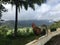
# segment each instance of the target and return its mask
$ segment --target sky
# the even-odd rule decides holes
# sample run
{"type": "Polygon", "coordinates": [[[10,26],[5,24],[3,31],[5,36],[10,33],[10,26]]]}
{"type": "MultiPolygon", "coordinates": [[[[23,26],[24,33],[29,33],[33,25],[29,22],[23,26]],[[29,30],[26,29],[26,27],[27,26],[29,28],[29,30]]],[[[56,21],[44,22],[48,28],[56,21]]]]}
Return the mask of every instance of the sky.
{"type": "MultiPolygon", "coordinates": [[[[23,8],[25,7],[22,8],[18,14],[18,20],[45,20],[56,21],[60,20],[60,0],[47,0],[47,2],[42,4],[40,5],[42,6],[39,6],[35,4],[35,11],[29,7],[27,11],[23,8]]],[[[12,6],[9,4],[5,4],[7,5],[2,4],[4,5],[7,10],[8,8],[8,12],[4,12],[2,18],[2,19],[9,20],[15,20],[15,7],[14,5],[12,9],[12,6]]]]}

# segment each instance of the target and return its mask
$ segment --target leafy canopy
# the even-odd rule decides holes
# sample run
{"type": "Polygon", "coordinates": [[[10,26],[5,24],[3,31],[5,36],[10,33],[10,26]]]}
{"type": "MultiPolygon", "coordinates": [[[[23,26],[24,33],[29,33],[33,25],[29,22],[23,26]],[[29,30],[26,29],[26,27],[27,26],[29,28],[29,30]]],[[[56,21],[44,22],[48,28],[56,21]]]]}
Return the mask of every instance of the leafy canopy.
{"type": "Polygon", "coordinates": [[[34,4],[41,5],[41,3],[43,3],[47,1],[45,0],[2,0],[2,2],[9,3],[11,3],[13,5],[17,5],[18,9],[20,7],[21,9],[23,5],[26,10],[29,8],[27,7],[31,7],[34,11],[35,9],[35,8],[34,4]]]}

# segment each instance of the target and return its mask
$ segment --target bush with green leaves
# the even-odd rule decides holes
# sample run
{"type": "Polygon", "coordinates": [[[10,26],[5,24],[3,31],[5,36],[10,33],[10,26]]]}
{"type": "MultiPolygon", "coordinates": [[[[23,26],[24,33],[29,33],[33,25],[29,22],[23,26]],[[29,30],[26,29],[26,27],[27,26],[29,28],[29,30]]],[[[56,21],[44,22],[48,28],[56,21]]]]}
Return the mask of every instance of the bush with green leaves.
{"type": "Polygon", "coordinates": [[[6,25],[2,26],[0,26],[0,35],[5,36],[7,35],[8,29],[6,25]]]}
{"type": "Polygon", "coordinates": [[[55,30],[59,27],[56,25],[56,23],[52,24],[50,27],[50,31],[57,31],[55,30]]]}
{"type": "Polygon", "coordinates": [[[58,22],[54,22],[51,26],[50,24],[50,29],[51,27],[54,28],[60,28],[60,21],[56,21],[58,22]]]}
{"type": "Polygon", "coordinates": [[[25,28],[27,29],[22,29],[22,31],[20,30],[18,30],[18,35],[21,36],[27,36],[34,35],[32,30],[29,29],[31,28],[25,28]]]}

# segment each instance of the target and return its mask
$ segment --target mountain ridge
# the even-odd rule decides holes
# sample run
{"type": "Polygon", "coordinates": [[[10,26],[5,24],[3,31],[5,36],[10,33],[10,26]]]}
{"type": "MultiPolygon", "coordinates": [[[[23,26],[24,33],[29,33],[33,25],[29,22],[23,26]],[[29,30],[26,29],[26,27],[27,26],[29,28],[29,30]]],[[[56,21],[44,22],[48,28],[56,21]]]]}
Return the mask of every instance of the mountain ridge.
{"type": "MultiPolygon", "coordinates": [[[[31,24],[34,23],[38,26],[40,26],[44,24],[49,25],[53,23],[54,22],[49,22],[49,20],[21,20],[23,21],[19,20],[18,23],[18,27],[31,27],[31,24]]],[[[15,21],[13,20],[8,20],[10,21],[5,21],[4,24],[10,26],[10,27],[14,27],[15,21]]]]}

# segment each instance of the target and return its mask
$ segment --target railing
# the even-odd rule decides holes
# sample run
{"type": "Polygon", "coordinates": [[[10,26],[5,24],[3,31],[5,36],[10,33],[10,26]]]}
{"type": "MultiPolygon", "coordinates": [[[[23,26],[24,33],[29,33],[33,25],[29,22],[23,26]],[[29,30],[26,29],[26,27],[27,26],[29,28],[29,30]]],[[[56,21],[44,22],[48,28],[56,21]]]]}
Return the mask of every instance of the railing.
{"type": "Polygon", "coordinates": [[[59,34],[60,34],[60,28],[58,28],[57,31],[52,32],[48,32],[48,35],[45,35],[41,37],[39,39],[33,40],[32,42],[25,44],[28,45],[43,45],[48,42],[51,38],[59,34]]]}

